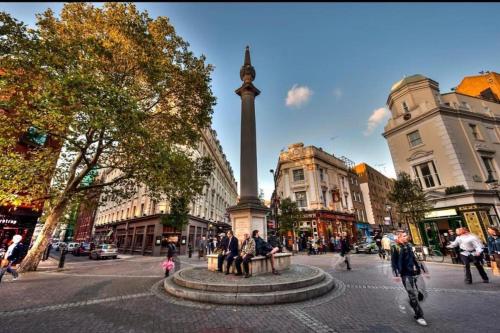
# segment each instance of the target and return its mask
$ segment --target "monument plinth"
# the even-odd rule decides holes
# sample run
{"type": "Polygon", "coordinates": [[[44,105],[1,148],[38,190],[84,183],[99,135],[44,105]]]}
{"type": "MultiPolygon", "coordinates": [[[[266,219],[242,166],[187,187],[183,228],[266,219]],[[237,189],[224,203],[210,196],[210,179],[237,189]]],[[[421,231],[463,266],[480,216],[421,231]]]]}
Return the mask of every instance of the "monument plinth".
{"type": "Polygon", "coordinates": [[[234,92],[241,97],[241,141],[240,146],[241,150],[240,161],[240,199],[237,205],[226,209],[230,215],[232,226],[235,236],[242,242],[244,233],[250,233],[254,230],[259,230],[261,237],[267,238],[267,225],[266,216],[270,210],[262,204],[258,196],[257,167],[256,133],[255,110],[255,97],[259,95],[260,91],[253,84],[256,74],[255,70],[251,63],[249,47],[247,45],[246,49],[244,63],[240,71],[240,77],[243,82],[241,86],[234,92]]]}

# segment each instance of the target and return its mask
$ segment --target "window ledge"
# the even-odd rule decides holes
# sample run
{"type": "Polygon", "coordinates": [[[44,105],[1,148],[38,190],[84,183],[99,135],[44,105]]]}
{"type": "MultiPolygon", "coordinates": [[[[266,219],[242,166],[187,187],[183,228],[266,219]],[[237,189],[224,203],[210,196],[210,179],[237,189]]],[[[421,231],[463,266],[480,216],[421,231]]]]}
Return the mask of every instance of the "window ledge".
{"type": "Polygon", "coordinates": [[[425,143],[421,143],[421,144],[414,146],[410,146],[409,150],[412,151],[410,150],[414,150],[422,147],[425,146],[425,143]]]}

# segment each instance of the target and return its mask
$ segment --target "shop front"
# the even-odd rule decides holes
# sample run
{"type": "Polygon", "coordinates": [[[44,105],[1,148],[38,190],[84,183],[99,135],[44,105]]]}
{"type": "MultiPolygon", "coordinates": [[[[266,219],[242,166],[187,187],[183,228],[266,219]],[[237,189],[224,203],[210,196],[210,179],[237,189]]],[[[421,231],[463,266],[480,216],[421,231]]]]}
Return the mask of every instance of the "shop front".
{"type": "Polygon", "coordinates": [[[37,221],[41,214],[39,212],[26,208],[18,208],[10,211],[4,207],[0,207],[0,245],[4,246],[8,245],[14,235],[18,234],[22,236],[22,243],[29,246],[31,242],[37,221]]]}
{"type": "Polygon", "coordinates": [[[318,235],[321,240],[324,236],[324,239],[328,240],[332,237],[339,237],[343,232],[347,232],[352,242],[357,242],[358,238],[357,226],[354,214],[350,214],[338,212],[326,211],[316,211],[316,216],[318,235]]]}
{"type": "Polygon", "coordinates": [[[93,238],[95,242],[99,243],[103,242],[116,244],[120,253],[144,255],[157,256],[163,256],[167,254],[167,245],[169,241],[173,241],[180,253],[181,254],[186,254],[190,244],[194,250],[203,236],[207,237],[214,236],[219,232],[224,232],[231,226],[226,223],[218,222],[212,222],[193,216],[189,216],[189,223],[184,227],[182,231],[170,226],[161,224],[161,219],[163,215],[158,214],[134,219],[120,221],[103,225],[96,225],[93,238]]]}
{"type": "Polygon", "coordinates": [[[478,235],[484,244],[487,239],[487,228],[497,220],[493,205],[483,204],[474,204],[472,205],[465,205],[433,210],[425,214],[425,218],[416,225],[410,223],[409,226],[414,245],[418,245],[433,246],[440,247],[442,251],[445,251],[445,246],[448,240],[448,230],[455,230],[460,227],[467,227],[471,233],[478,235]]]}

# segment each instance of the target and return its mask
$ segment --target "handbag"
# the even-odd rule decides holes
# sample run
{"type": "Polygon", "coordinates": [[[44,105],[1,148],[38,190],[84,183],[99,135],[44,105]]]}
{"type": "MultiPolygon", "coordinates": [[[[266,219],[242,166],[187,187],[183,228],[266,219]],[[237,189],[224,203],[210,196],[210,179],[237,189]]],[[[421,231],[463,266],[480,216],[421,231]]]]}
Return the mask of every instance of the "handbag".
{"type": "Polygon", "coordinates": [[[0,264],[0,268],[3,268],[8,266],[9,264],[9,260],[7,259],[2,259],[0,264]]]}
{"type": "Polygon", "coordinates": [[[163,269],[170,271],[174,270],[175,268],[175,264],[172,259],[167,259],[163,261],[162,264],[163,269]]]}

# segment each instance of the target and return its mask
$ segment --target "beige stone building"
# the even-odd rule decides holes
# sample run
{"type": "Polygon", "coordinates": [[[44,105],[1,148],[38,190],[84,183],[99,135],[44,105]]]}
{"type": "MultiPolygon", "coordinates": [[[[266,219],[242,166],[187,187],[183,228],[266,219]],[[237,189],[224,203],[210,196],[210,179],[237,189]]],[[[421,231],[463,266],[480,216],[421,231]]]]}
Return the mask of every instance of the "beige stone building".
{"type": "MultiPolygon", "coordinates": [[[[356,211],[353,203],[350,182],[353,175],[343,160],[314,146],[305,147],[303,143],[289,145],[288,150],[281,152],[275,174],[277,178],[276,183],[277,194],[279,199],[292,198],[305,213],[305,218],[299,227],[306,236],[328,239],[335,234],[342,231],[346,231],[356,238],[357,237],[356,226],[358,212],[356,211]]],[[[358,193],[355,198],[362,194],[358,193]]]]}
{"type": "MultiPolygon", "coordinates": [[[[202,132],[202,139],[198,144],[197,154],[211,157],[215,163],[215,168],[209,180],[209,185],[204,187],[203,192],[197,199],[190,203],[189,223],[184,230],[175,230],[169,226],[165,226],[160,223],[161,218],[169,212],[169,203],[165,200],[156,202],[149,197],[144,186],[139,187],[134,196],[128,200],[121,202],[101,202],[95,218],[95,226],[94,238],[98,241],[110,240],[116,242],[121,252],[150,255],[163,255],[166,251],[166,239],[171,238],[178,242],[181,253],[185,253],[188,244],[192,245],[194,250],[202,236],[214,235],[219,231],[230,228],[226,208],[235,205],[237,201],[237,186],[232,169],[223,151],[215,131],[211,129],[207,129],[202,132]]],[[[117,172],[104,175],[111,178],[118,176],[117,172]]]]}
{"type": "Polygon", "coordinates": [[[387,177],[366,163],[360,163],[355,166],[354,169],[358,177],[362,194],[363,194],[365,210],[367,215],[367,220],[375,229],[384,230],[394,229],[399,227],[399,223],[396,206],[388,199],[388,195],[393,189],[394,180],[387,177]]]}
{"type": "Polygon", "coordinates": [[[396,172],[404,171],[420,182],[434,208],[419,225],[420,233],[412,226],[412,234],[415,242],[437,243],[447,229],[465,226],[485,240],[486,227],[491,224],[498,224],[498,213],[499,198],[494,186],[485,183],[490,173],[494,179],[498,180],[500,138],[499,134],[500,104],[488,99],[464,95],[455,92],[441,93],[437,82],[422,75],[414,75],[405,78],[393,85],[387,100],[387,104],[391,112],[391,117],[385,127],[383,135],[387,140],[396,172]]]}

